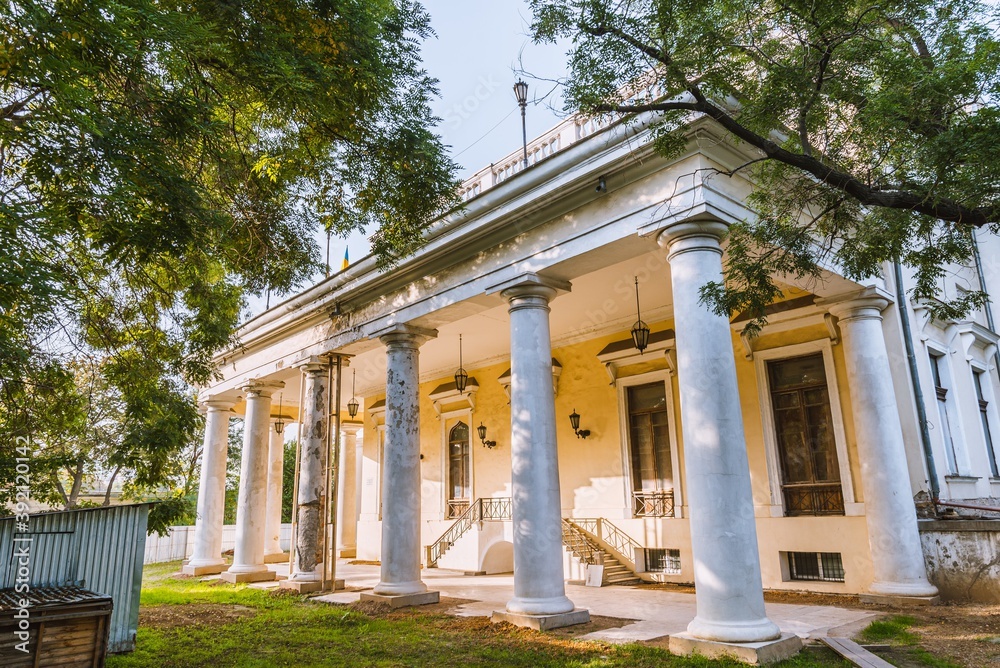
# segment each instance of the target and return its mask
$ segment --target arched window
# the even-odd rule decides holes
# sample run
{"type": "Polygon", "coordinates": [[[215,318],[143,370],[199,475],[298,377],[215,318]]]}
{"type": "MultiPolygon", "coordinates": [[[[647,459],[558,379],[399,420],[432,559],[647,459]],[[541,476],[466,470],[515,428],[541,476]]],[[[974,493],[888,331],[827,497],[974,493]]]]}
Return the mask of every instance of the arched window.
{"type": "Polygon", "coordinates": [[[450,517],[456,517],[462,514],[469,506],[471,490],[470,434],[469,427],[463,422],[459,422],[449,431],[448,446],[449,450],[448,463],[448,509],[450,517]]]}

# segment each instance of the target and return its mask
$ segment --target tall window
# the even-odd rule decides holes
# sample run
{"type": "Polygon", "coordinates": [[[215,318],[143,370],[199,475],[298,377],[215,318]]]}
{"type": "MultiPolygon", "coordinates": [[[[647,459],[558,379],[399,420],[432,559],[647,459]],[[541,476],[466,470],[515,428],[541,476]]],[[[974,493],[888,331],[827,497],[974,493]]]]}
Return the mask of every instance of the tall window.
{"type": "Polygon", "coordinates": [[[822,353],[806,356],[768,362],[768,372],[782,479],[782,490],[786,515],[831,515],[844,514],[844,504],[828,389],[822,353]]]}
{"type": "Polygon", "coordinates": [[[947,397],[948,389],[945,385],[943,370],[944,361],[942,355],[930,354],[930,361],[932,376],[934,382],[941,429],[949,473],[953,475],[958,475],[959,471],[956,451],[949,418],[947,397]]]}
{"type": "Polygon", "coordinates": [[[674,516],[673,480],[665,386],[662,381],[627,388],[627,405],[629,420],[630,455],[633,485],[634,513],[638,516],[674,516]]]}
{"type": "Polygon", "coordinates": [[[448,505],[448,511],[449,517],[459,517],[469,506],[471,490],[470,467],[470,433],[469,428],[464,422],[458,422],[449,433],[449,447],[448,488],[449,492],[448,505]]]}
{"type": "Polygon", "coordinates": [[[988,406],[988,401],[984,399],[983,386],[983,379],[986,373],[982,371],[973,370],[973,375],[984,436],[992,477],[996,478],[1000,476],[989,423],[988,406]]]}

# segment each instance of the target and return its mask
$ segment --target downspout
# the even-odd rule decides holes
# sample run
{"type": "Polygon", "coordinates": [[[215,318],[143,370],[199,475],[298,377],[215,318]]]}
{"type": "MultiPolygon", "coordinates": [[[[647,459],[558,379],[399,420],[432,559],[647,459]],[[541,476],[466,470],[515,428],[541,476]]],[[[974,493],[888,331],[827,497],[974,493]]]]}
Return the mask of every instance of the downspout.
{"type": "Polygon", "coordinates": [[[909,317],[906,307],[906,299],[900,262],[897,260],[893,262],[894,270],[896,294],[896,300],[901,322],[910,376],[920,429],[922,449],[927,470],[932,501],[936,506],[940,492],[939,484],[933,457],[924,398],[919,379],[915,353],[909,317]]]}

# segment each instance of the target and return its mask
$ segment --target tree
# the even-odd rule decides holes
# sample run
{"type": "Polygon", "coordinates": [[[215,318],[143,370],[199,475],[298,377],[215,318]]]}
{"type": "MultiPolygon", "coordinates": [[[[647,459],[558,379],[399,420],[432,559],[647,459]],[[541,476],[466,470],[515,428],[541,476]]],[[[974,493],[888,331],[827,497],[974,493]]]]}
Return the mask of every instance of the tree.
{"type": "MultiPolygon", "coordinates": [[[[421,233],[438,212],[455,200],[454,166],[434,132],[429,103],[436,86],[420,66],[419,45],[431,32],[427,13],[413,0],[260,0],[237,3],[203,0],[181,5],[160,0],[12,0],[0,12],[0,425],[10,440],[50,431],[56,416],[38,403],[41,396],[57,399],[71,375],[70,359],[92,363],[114,393],[122,446],[127,452],[144,449],[153,464],[167,460],[194,440],[197,424],[189,387],[211,379],[213,355],[232,340],[247,293],[288,292],[318,268],[319,251],[312,239],[321,228],[340,235],[365,228],[384,267],[419,245],[421,233]]],[[[0,467],[11,466],[11,451],[5,447],[0,467]]]]}
{"type": "Polygon", "coordinates": [[[763,323],[764,308],[782,293],[773,276],[819,277],[821,263],[833,259],[851,279],[879,275],[885,262],[900,261],[916,270],[913,297],[932,300],[938,315],[951,318],[983,303],[985,295],[974,291],[946,304],[935,300],[946,265],[970,258],[975,228],[1000,229],[1000,49],[996,7],[974,0],[838,0],[829,2],[722,0],[532,0],[534,38],[539,41],[572,40],[566,107],[592,114],[655,114],[655,148],[668,158],[685,150],[684,127],[689,119],[704,116],[714,119],[734,141],[751,147],[757,157],[721,175],[747,174],[756,188],[750,202],[758,216],[731,227],[724,284],[704,285],[701,295],[722,314],[749,308],[752,332],[763,323]]]}

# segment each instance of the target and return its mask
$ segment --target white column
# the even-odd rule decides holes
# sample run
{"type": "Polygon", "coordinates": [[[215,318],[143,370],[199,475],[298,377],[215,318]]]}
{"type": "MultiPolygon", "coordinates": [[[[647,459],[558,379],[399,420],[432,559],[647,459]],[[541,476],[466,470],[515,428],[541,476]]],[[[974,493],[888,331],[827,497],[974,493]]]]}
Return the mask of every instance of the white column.
{"type": "Polygon", "coordinates": [[[265,562],[269,563],[284,560],[284,553],[280,545],[283,475],[284,453],[284,435],[276,431],[275,426],[278,420],[285,422],[280,415],[277,420],[272,419],[269,435],[270,439],[268,458],[267,485],[267,503],[265,523],[265,562]]]}
{"type": "Polygon", "coordinates": [[[227,451],[228,447],[229,420],[232,415],[233,402],[219,401],[208,401],[203,404],[206,410],[206,421],[200,482],[197,504],[197,513],[193,554],[183,569],[184,573],[191,575],[219,573],[225,570],[225,562],[221,555],[224,514],[227,451]]]}
{"type": "Polygon", "coordinates": [[[668,250],[675,319],[677,368],[696,596],[697,617],[688,625],[688,634],[703,640],[743,643],[771,640],[781,636],[778,627],[765,616],[750,476],[735,367],[733,341],[728,319],[712,310],[700,301],[700,288],[710,281],[722,281],[720,239],[728,229],[720,222],[698,221],[674,224],[661,233],[658,242],[668,250]]]}
{"type": "Polygon", "coordinates": [[[862,481],[871,555],[875,578],[870,588],[872,593],[889,596],[932,597],[938,594],[937,589],[927,580],[896,397],[893,389],[887,349],[882,328],[882,311],[890,302],[872,290],[866,290],[857,298],[828,304],[829,311],[838,318],[843,340],[862,481]]]}
{"type": "Polygon", "coordinates": [[[514,571],[514,597],[505,605],[509,613],[532,615],[555,615],[574,611],[574,605],[565,593],[562,553],[562,523],[549,318],[549,302],[557,293],[557,287],[567,291],[570,284],[547,280],[533,274],[527,274],[504,286],[501,294],[509,303],[511,334],[511,444],[514,571]]]}
{"type": "Polygon", "coordinates": [[[305,372],[299,439],[298,515],[296,521],[296,557],[291,577],[293,581],[322,581],[322,569],[318,567],[321,555],[321,539],[324,528],[322,503],[325,495],[324,453],[328,421],[328,367],[326,363],[315,359],[299,367],[305,372]]]}
{"type": "Polygon", "coordinates": [[[338,507],[340,511],[338,526],[338,542],[342,557],[356,557],[356,545],[358,514],[358,488],[357,481],[360,475],[359,467],[360,459],[358,451],[357,433],[363,427],[362,423],[343,422],[341,426],[344,437],[341,456],[339,495],[338,507]]]}
{"type": "Polygon", "coordinates": [[[421,551],[420,532],[421,483],[420,478],[420,430],[418,348],[427,340],[436,336],[438,332],[405,325],[399,325],[378,334],[387,349],[386,406],[386,437],[384,451],[384,480],[382,516],[381,577],[374,594],[392,596],[418,594],[428,590],[420,578],[421,551]]]}
{"type": "Polygon", "coordinates": [[[266,579],[273,579],[274,574],[267,569],[264,560],[265,522],[267,503],[267,478],[271,396],[274,391],[283,387],[283,383],[251,384],[243,388],[246,395],[246,408],[240,481],[237,510],[235,546],[233,563],[224,576],[227,581],[244,581],[266,579]]]}

